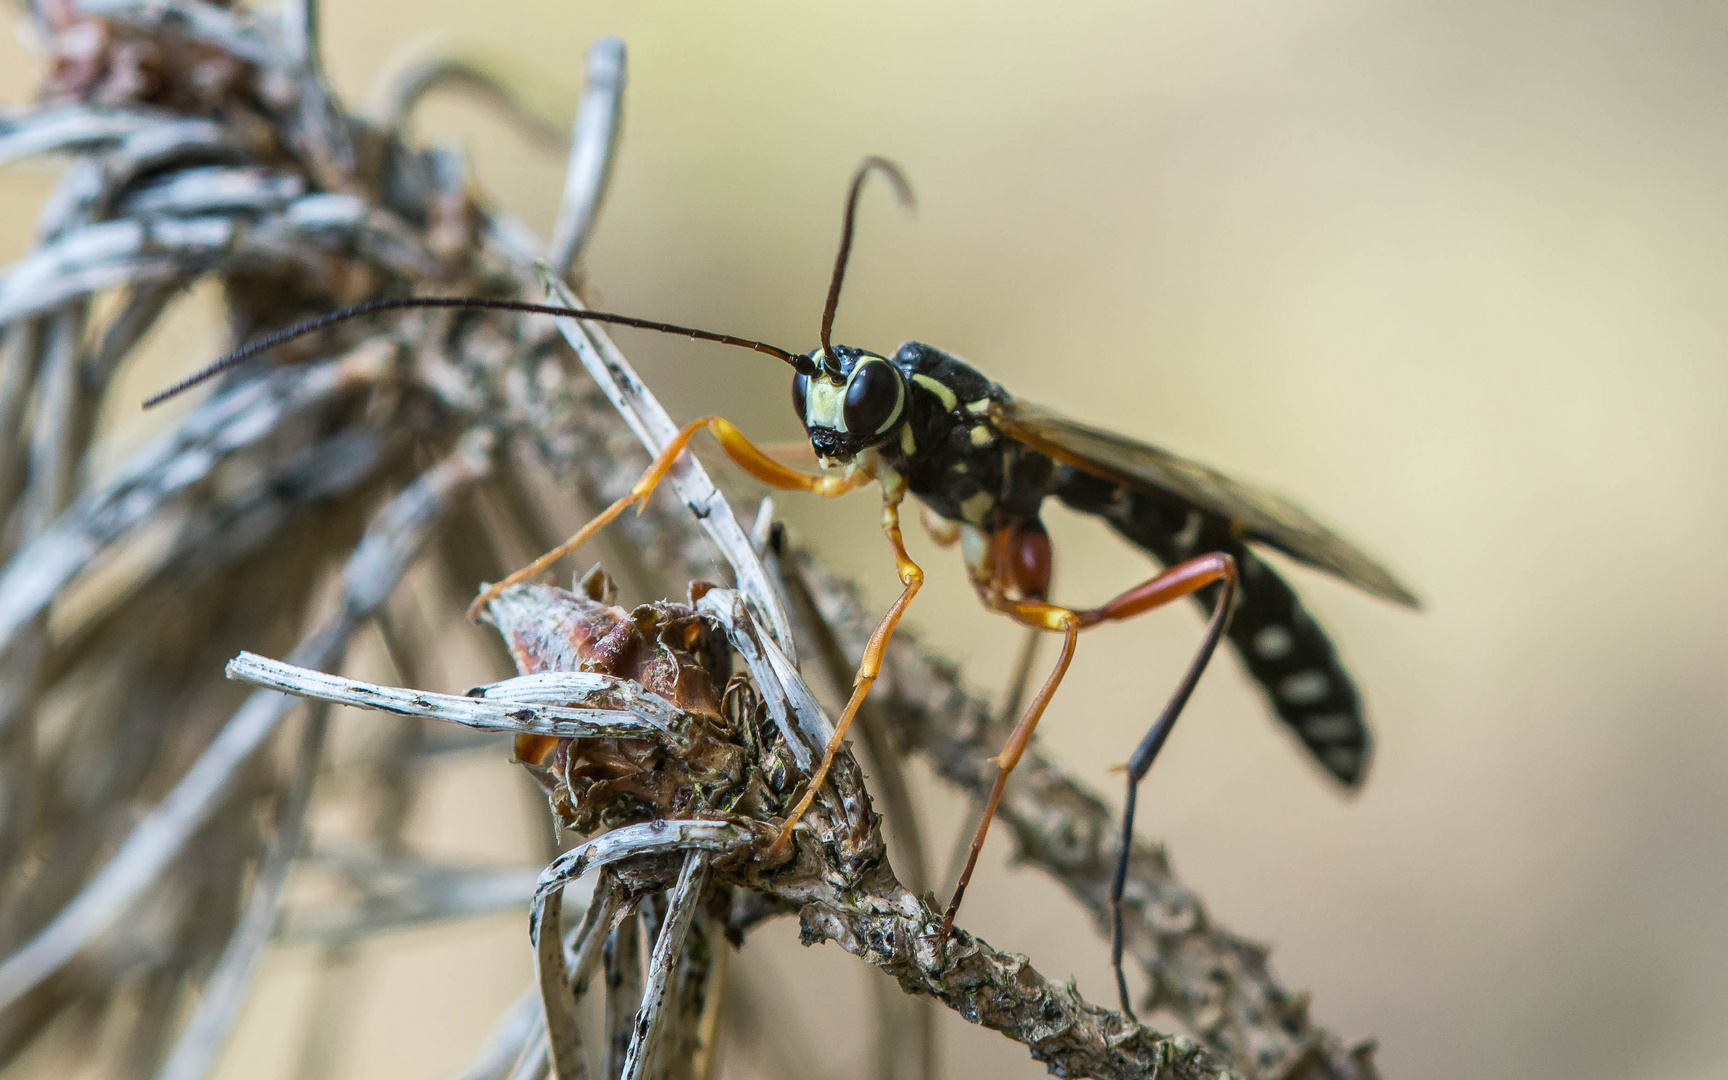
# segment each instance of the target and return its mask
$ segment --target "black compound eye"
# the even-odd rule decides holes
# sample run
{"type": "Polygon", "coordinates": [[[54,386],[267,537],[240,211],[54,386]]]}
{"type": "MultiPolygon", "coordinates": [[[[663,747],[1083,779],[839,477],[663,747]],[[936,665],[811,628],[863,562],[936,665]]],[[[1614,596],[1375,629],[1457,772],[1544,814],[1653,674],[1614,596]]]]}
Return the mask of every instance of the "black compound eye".
{"type": "Polygon", "coordinates": [[[904,391],[900,375],[887,361],[867,360],[857,367],[849,380],[844,400],[843,415],[847,430],[856,435],[880,435],[899,418],[904,391]]]}
{"type": "Polygon", "coordinates": [[[801,423],[806,422],[807,414],[807,392],[809,380],[808,376],[802,373],[797,373],[794,377],[791,391],[794,408],[801,423]]]}

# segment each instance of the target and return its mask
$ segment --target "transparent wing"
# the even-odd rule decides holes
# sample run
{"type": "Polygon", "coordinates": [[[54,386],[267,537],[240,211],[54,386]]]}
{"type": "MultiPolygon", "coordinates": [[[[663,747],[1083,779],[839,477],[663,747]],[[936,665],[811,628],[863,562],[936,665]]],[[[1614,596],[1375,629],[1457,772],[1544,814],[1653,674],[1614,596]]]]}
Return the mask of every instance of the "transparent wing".
{"type": "Polygon", "coordinates": [[[1419,606],[1418,598],[1381,565],[1287,500],[1231,478],[1204,465],[1114,433],[1082,424],[1027,402],[1013,399],[994,405],[991,418],[1002,433],[1058,461],[1145,494],[1168,497],[1230,523],[1241,535],[1279,550],[1307,564],[1332,573],[1377,596],[1413,607],[1419,606]]]}

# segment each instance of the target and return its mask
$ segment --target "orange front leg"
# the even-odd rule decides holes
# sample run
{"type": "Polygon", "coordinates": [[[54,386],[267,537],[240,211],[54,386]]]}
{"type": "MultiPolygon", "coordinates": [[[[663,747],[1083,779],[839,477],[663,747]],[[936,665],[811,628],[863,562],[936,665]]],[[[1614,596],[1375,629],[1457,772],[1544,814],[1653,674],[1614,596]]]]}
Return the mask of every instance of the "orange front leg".
{"type": "Polygon", "coordinates": [[[853,691],[836,725],[819,766],[815,771],[803,796],[790,813],[767,853],[769,858],[777,857],[786,847],[794,827],[808,808],[823,783],[842,744],[845,735],[880,671],[887,646],[900,620],[923,582],[923,572],[908,555],[903,543],[897,501],[884,495],[882,527],[891,545],[903,591],[882,619],[869,641],[855,679],[853,691]]]}
{"type": "Polygon", "coordinates": [[[721,447],[736,464],[753,477],[779,490],[807,491],[825,497],[838,497],[870,482],[870,475],[857,470],[838,475],[810,475],[782,466],[749,441],[735,425],[719,416],[707,416],[685,425],[664,448],[627,494],[612,504],[562,544],[482,592],[466,612],[471,621],[477,620],[483,608],[506,588],[541,573],[560,558],[575,551],[631,505],[638,505],[638,511],[672,468],[674,462],[697,432],[706,429],[713,433],[721,447]]]}

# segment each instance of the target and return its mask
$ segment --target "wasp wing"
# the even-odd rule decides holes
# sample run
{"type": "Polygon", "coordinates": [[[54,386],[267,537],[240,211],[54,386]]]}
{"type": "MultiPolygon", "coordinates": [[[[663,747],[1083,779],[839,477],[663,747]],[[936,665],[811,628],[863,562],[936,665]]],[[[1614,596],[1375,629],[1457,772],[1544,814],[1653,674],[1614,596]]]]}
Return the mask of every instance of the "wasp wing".
{"type": "Polygon", "coordinates": [[[1012,399],[995,403],[990,416],[1000,432],[1064,464],[1146,494],[1167,497],[1226,522],[1243,537],[1264,543],[1316,568],[1326,570],[1379,597],[1413,607],[1419,606],[1419,599],[1382,566],[1289,501],[1236,480],[1210,468],[1155,447],[1072,420],[1028,402],[1012,399]]]}

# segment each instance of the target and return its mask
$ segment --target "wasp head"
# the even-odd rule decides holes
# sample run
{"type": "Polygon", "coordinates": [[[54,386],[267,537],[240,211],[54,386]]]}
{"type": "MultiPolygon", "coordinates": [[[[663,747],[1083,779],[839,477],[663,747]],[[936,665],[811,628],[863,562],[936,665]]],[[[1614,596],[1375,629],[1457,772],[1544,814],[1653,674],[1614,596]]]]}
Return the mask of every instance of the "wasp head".
{"type": "Polygon", "coordinates": [[[796,374],[792,389],[793,403],[820,458],[845,463],[863,450],[887,440],[904,418],[907,393],[902,372],[884,357],[858,349],[836,346],[832,352],[837,368],[820,348],[809,354],[816,367],[815,374],[796,374]]]}

